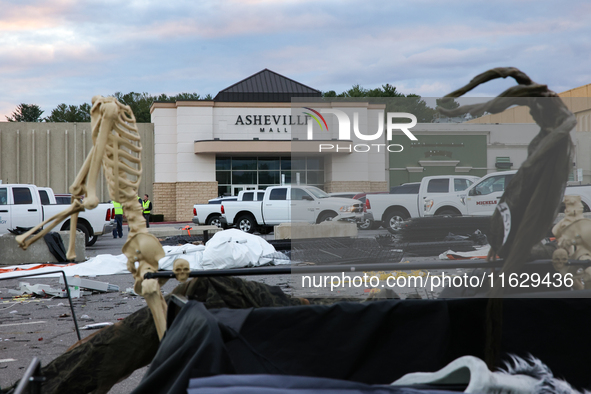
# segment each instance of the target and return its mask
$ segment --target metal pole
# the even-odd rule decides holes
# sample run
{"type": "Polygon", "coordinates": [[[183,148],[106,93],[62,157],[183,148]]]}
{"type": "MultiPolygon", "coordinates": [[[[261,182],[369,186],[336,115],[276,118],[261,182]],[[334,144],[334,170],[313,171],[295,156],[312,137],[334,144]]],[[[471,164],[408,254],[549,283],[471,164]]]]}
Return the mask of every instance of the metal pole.
{"type": "Polygon", "coordinates": [[[35,357],[33,359],[27,368],[17,387],[16,388],[13,393],[15,394],[34,393],[40,393],[41,383],[45,381],[45,378],[41,374],[41,363],[39,358],[35,357]],[[36,384],[28,390],[27,389],[30,383],[36,384]]]}
{"type": "Polygon", "coordinates": [[[35,179],[35,158],[36,154],[35,149],[35,131],[33,128],[32,133],[32,153],[31,157],[32,163],[32,172],[31,170],[32,176],[32,184],[36,184],[35,179]]]}
{"type": "Polygon", "coordinates": [[[48,128],[47,133],[47,146],[46,153],[47,161],[46,165],[47,175],[47,185],[45,186],[49,187],[51,186],[50,179],[50,132],[48,128]]]}
{"type": "MultiPolygon", "coordinates": [[[[422,269],[476,268],[500,268],[504,265],[504,260],[499,260],[492,262],[487,262],[484,260],[479,260],[459,261],[455,260],[450,262],[406,263],[387,263],[344,265],[304,266],[287,265],[283,266],[262,267],[212,270],[191,271],[190,277],[236,276],[272,275],[287,274],[305,274],[324,273],[347,272],[355,272],[361,274],[368,271],[404,271],[422,269]]],[[[172,271],[159,271],[145,274],[144,279],[159,278],[171,278],[176,277],[172,271]]],[[[580,266],[591,266],[591,260],[571,260],[567,265],[580,266]]],[[[537,260],[528,263],[528,265],[540,265],[551,264],[552,260],[537,260]]]]}
{"type": "Polygon", "coordinates": [[[18,129],[16,132],[16,184],[20,183],[20,132],[18,129]]]}
{"type": "Polygon", "coordinates": [[[65,179],[66,191],[67,189],[69,184],[68,179],[68,130],[65,130],[65,153],[64,151],[65,157],[65,179]]]}

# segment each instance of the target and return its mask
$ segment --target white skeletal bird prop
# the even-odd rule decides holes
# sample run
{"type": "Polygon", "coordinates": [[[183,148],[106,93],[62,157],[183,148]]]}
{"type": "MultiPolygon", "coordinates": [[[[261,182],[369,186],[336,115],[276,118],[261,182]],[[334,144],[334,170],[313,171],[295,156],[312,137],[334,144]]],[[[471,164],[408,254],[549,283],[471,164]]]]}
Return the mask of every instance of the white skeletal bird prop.
{"type": "Polygon", "coordinates": [[[134,291],[145,298],[154,318],[159,337],[162,338],[166,329],[166,304],[160,290],[160,285],[157,279],[143,279],[146,273],[158,271],[158,262],[165,254],[158,240],[147,230],[141,207],[137,200],[138,188],[141,177],[141,154],[142,150],[134,116],[129,106],[122,105],[113,97],[94,96],[92,100],[91,119],[93,146],[90,152],[70,189],[72,196],[72,203],[69,208],[41,223],[26,233],[16,238],[21,248],[25,249],[47,233],[61,221],[70,216],[70,241],[67,256],[70,260],[75,258],[75,235],[78,213],[87,209],[94,209],[99,203],[96,187],[101,165],[106,178],[111,200],[120,202],[129,225],[128,239],[123,247],[123,252],[128,259],[127,268],[135,277],[134,291]],[[42,228],[39,233],[33,234],[42,228]]]}

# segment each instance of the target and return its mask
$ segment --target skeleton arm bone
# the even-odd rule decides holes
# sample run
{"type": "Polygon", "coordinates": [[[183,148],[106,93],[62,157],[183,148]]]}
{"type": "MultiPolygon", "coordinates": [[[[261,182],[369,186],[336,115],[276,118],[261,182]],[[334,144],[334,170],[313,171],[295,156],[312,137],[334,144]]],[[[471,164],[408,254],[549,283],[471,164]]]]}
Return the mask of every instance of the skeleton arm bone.
{"type": "MultiPolygon", "coordinates": [[[[72,214],[84,211],[84,206],[77,200],[68,207],[68,208],[44,221],[23,234],[16,237],[16,241],[23,250],[27,250],[28,246],[35,242],[51,231],[54,227],[72,214]],[[42,228],[44,229],[36,234],[33,233],[42,228]],[[45,226],[46,224],[50,225],[45,226]]],[[[74,230],[71,229],[71,239],[75,234],[75,224],[71,222],[71,227],[74,227],[74,230]]]]}
{"type": "Polygon", "coordinates": [[[118,106],[113,102],[102,102],[99,108],[95,102],[90,114],[100,109],[101,115],[100,122],[93,125],[93,133],[94,151],[86,179],[87,195],[84,201],[85,208],[92,209],[97,206],[99,201],[97,195],[96,186],[101,165],[105,154],[106,146],[118,112],[118,106]]]}

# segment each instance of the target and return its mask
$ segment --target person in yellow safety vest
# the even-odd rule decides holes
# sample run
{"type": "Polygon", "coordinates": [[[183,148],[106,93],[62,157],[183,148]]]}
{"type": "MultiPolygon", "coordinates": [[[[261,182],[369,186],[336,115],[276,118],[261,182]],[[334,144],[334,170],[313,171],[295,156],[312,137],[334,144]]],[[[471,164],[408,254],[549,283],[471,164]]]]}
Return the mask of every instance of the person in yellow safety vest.
{"type": "Polygon", "coordinates": [[[118,238],[116,237],[122,238],[123,234],[122,222],[123,220],[123,210],[121,204],[117,202],[113,201],[112,202],[112,203],[114,207],[114,213],[115,211],[114,219],[116,226],[113,230],[113,238],[118,238]]]}
{"type": "Polygon", "coordinates": [[[150,200],[148,198],[148,194],[145,194],[144,197],[142,204],[143,208],[143,215],[146,221],[146,227],[149,228],[150,226],[149,227],[150,216],[152,208],[152,204],[150,200]]]}

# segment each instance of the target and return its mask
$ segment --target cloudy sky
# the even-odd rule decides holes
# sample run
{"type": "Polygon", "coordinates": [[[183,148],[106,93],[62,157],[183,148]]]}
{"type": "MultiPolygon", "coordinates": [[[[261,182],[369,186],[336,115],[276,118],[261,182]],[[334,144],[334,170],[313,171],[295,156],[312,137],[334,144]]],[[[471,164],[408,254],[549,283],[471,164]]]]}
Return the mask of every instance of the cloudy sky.
{"type": "MultiPolygon", "coordinates": [[[[474,75],[493,67],[510,66],[521,68],[532,78],[558,92],[591,83],[591,1],[514,0],[478,1],[453,0],[371,1],[296,1],[248,0],[233,1],[65,0],[0,0],[0,85],[0,121],[11,113],[19,103],[38,104],[47,116],[60,103],[79,105],[90,100],[93,95],[134,92],[177,94],[183,92],[215,95],[220,90],[263,69],[267,68],[322,91],[333,90],[340,92],[356,84],[370,89],[389,82],[404,93],[416,93],[428,98],[441,96],[468,82],[474,75]]],[[[481,88],[471,95],[487,97],[495,95],[509,86],[510,82],[496,82],[481,88]]]]}

